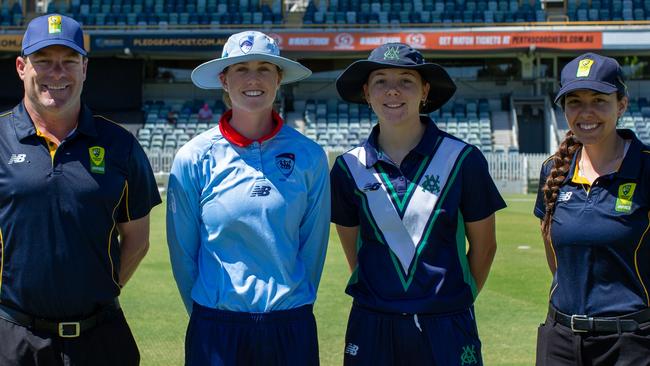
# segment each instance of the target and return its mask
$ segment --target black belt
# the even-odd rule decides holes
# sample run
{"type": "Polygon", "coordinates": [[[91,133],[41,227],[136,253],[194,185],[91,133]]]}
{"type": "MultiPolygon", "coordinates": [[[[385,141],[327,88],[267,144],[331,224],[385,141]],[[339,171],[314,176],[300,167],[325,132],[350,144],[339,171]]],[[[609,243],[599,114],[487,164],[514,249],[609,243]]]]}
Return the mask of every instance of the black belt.
{"type": "Polygon", "coordinates": [[[63,338],[69,338],[78,337],[81,333],[93,328],[102,323],[106,318],[106,316],[121,308],[117,298],[116,297],[113,301],[103,306],[94,314],[84,319],[76,321],[56,321],[35,317],[12,308],[0,304],[0,318],[4,319],[8,321],[37,331],[41,331],[56,335],[63,338]]]}
{"type": "Polygon", "coordinates": [[[650,308],[638,312],[632,313],[617,317],[591,317],[584,315],[568,315],[556,310],[553,306],[549,306],[549,310],[548,314],[551,319],[556,321],[562,325],[568,327],[575,333],[584,332],[597,332],[608,333],[633,332],[639,329],[639,324],[643,323],[650,322],[650,308]]]}

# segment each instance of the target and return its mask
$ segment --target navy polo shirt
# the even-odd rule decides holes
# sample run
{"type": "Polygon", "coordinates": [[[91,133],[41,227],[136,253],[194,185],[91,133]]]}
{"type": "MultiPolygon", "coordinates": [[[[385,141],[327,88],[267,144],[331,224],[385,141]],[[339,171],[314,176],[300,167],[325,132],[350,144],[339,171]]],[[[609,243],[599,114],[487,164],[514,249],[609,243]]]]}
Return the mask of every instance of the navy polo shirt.
{"type": "MultiPolygon", "coordinates": [[[[631,130],[618,130],[619,135],[631,143],[618,171],[598,178],[589,187],[588,182],[576,174],[576,153],[571,164],[568,175],[561,187],[552,220],[551,233],[552,247],[558,264],[551,288],[550,302],[563,313],[596,316],[616,316],[641,310],[649,307],[648,287],[650,283],[650,247],[648,240],[650,201],[650,149],[637,139],[631,130]]],[[[542,167],[540,179],[540,189],[534,211],[538,218],[543,219],[545,208],[541,188],[552,167],[552,161],[548,160],[542,167]]]]}
{"type": "MultiPolygon", "coordinates": [[[[463,149],[457,162],[458,168],[442,193],[445,197],[437,211],[437,215],[428,237],[419,244],[417,249],[420,253],[412,263],[408,273],[396,264],[390,248],[376,233],[375,223],[368,213],[367,201],[364,192],[358,189],[342,156],[338,157],[331,172],[332,206],[332,222],[347,227],[360,226],[360,236],[357,248],[358,264],[345,291],[360,305],[387,312],[428,313],[445,313],[465,309],[473,303],[476,293],[475,285],[467,263],[464,223],[485,219],[498,210],[506,206],[490,176],[485,158],[475,146],[463,144],[463,149]]],[[[362,145],[366,152],[366,166],[372,166],[385,174],[391,185],[382,183],[389,192],[394,191],[400,200],[413,191],[409,186],[437,150],[443,137],[459,141],[454,137],[438,129],[433,121],[427,117],[420,117],[426,128],[420,143],[403,159],[399,168],[378,149],[379,125],[375,126],[367,141],[362,145]]]]}
{"type": "Polygon", "coordinates": [[[54,319],[77,318],[93,313],[97,307],[110,301],[120,293],[118,274],[120,266],[120,248],[117,224],[147,216],[152,207],[161,201],[147,157],[132,134],[118,125],[99,116],[93,116],[88,107],[82,106],[77,129],[57,147],[38,134],[22,102],[11,111],[0,115],[0,274],[0,303],[35,316],[54,319]]]}

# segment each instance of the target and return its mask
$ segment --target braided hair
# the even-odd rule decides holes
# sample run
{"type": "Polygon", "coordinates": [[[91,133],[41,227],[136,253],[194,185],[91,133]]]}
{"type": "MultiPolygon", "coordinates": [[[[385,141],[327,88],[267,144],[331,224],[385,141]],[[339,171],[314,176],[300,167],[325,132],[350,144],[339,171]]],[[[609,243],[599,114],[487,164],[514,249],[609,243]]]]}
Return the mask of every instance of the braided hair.
{"type": "Polygon", "coordinates": [[[552,217],[554,213],[559,192],[560,186],[567,176],[573,158],[576,152],[582,145],[570,129],[566,134],[564,139],[553,156],[551,157],[553,165],[542,189],[545,206],[545,214],[543,218],[541,228],[544,241],[550,244],[550,232],[552,217]]]}

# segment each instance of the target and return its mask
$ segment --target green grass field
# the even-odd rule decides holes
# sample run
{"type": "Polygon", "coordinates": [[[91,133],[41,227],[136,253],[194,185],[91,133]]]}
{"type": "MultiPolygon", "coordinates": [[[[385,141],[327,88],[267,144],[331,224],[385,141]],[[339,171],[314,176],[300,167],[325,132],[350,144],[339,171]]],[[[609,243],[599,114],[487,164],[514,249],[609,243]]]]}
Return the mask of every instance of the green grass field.
{"type": "MultiPolygon", "coordinates": [[[[483,344],[483,356],[485,365],[534,365],[536,329],[539,323],[544,319],[547,306],[547,295],[551,277],[546,265],[543,246],[539,232],[539,222],[532,214],[533,196],[506,196],[509,207],[497,214],[497,228],[498,250],[488,282],[478,298],[476,307],[479,329],[483,344]]],[[[143,365],[177,366],[183,364],[183,346],[187,317],[172,277],[165,239],[164,207],[160,205],[152,211],[151,246],[149,253],[134,276],[125,288],[121,297],[124,310],[140,347],[143,365]]],[[[351,300],[343,291],[348,278],[348,270],[336,233],[332,230],[328,254],[315,308],[319,334],[321,365],[341,365],[345,327],[351,300]]]]}

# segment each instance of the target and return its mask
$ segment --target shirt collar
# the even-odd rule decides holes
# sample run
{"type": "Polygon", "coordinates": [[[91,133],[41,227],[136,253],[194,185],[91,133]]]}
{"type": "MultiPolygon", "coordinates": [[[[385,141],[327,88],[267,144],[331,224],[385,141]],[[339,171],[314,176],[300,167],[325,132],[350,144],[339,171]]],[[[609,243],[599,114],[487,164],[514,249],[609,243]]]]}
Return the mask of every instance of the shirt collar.
{"type": "MultiPolygon", "coordinates": [[[[415,152],[423,156],[428,156],[432,154],[440,131],[430,117],[426,116],[420,116],[421,123],[425,124],[425,131],[419,143],[413,148],[412,152],[415,152]]],[[[378,144],[378,137],[380,130],[380,124],[376,124],[373,128],[369,137],[363,145],[366,155],[366,167],[370,168],[380,160],[382,154],[378,144]]]]}
{"type": "MultiPolygon", "coordinates": [[[[624,140],[630,140],[631,142],[630,146],[626,154],[616,175],[621,178],[626,179],[634,179],[638,177],[641,169],[641,156],[642,152],[645,148],[644,144],[640,141],[632,131],[628,129],[618,129],[617,132],[624,140]]],[[[573,157],[572,162],[567,177],[565,178],[565,182],[571,181],[571,182],[579,184],[590,184],[585,178],[577,175],[578,171],[577,161],[578,153],[577,151],[573,157]]]]}
{"type": "MultiPolygon", "coordinates": [[[[37,135],[37,131],[29,113],[25,110],[24,101],[15,106],[12,112],[13,112],[14,127],[18,140],[22,140],[28,136],[37,135]]],[[[94,122],[94,118],[90,109],[86,105],[82,103],[78,124],[75,131],[92,137],[97,136],[97,133],[94,122]]]]}
{"type": "Polygon", "coordinates": [[[266,135],[257,140],[253,140],[246,137],[237,132],[230,124],[229,122],[232,117],[232,110],[227,110],[221,117],[219,121],[219,129],[226,140],[235,145],[241,147],[246,147],[255,141],[262,142],[269,140],[279,133],[283,125],[283,120],[277,112],[272,111],[273,129],[266,135]]]}

